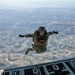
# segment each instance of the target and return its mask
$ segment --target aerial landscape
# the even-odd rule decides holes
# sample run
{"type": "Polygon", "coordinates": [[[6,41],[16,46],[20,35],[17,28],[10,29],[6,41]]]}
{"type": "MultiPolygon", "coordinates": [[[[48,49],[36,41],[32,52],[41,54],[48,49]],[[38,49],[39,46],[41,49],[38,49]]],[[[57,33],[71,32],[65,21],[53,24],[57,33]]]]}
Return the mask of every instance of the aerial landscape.
{"type": "Polygon", "coordinates": [[[22,66],[27,66],[37,64],[43,63],[56,61],[64,59],[73,58],[75,57],[75,9],[73,8],[35,8],[33,9],[16,9],[18,10],[11,9],[5,10],[7,9],[0,9],[0,69],[10,68],[22,66]],[[37,53],[33,51],[34,52],[29,52],[29,54],[27,55],[25,55],[25,52],[27,48],[31,47],[32,42],[33,44],[32,38],[21,38],[20,39],[19,34],[30,34],[34,33],[34,31],[38,29],[39,26],[43,26],[45,27],[47,31],[57,31],[60,33],[57,35],[51,35],[49,38],[47,47],[47,51],[42,53],[37,54],[37,53]]]}

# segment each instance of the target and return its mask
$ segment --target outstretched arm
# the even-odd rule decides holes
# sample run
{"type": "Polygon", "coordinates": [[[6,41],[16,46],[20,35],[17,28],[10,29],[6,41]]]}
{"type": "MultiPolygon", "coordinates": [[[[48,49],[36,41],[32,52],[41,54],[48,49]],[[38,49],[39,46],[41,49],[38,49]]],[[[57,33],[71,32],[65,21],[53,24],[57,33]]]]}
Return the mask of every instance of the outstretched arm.
{"type": "Polygon", "coordinates": [[[58,32],[56,31],[51,31],[53,32],[48,32],[49,35],[58,34],[58,32]]]}
{"type": "Polygon", "coordinates": [[[24,37],[28,38],[29,37],[33,37],[33,34],[28,34],[24,35],[19,35],[19,37],[24,37]]]}

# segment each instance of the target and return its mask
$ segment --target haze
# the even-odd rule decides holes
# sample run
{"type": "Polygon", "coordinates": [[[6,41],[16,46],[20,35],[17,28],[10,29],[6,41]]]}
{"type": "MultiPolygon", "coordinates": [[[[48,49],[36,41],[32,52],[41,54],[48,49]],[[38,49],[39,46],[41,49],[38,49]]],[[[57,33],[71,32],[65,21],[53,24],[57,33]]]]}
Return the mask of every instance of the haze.
{"type": "Polygon", "coordinates": [[[0,8],[20,8],[18,7],[30,8],[43,7],[75,7],[75,0],[0,0],[0,8]]]}

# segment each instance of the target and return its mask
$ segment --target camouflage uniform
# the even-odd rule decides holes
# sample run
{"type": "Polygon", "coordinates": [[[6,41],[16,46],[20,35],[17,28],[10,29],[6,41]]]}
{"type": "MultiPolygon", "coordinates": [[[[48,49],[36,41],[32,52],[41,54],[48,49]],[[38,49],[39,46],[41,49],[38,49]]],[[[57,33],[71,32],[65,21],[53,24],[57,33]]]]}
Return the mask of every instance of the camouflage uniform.
{"type": "Polygon", "coordinates": [[[54,34],[54,32],[47,32],[43,37],[42,35],[41,40],[39,37],[37,33],[37,31],[35,31],[34,34],[28,34],[30,35],[27,37],[32,37],[33,39],[34,44],[32,44],[32,48],[29,48],[26,50],[31,51],[35,51],[36,53],[40,53],[46,51],[48,49],[46,47],[49,36],[50,35],[54,34]]]}
{"type": "Polygon", "coordinates": [[[37,29],[34,33],[34,34],[21,35],[18,36],[20,37],[24,37],[28,38],[29,37],[33,38],[33,40],[34,44],[32,44],[32,48],[28,48],[26,52],[27,55],[29,51],[35,51],[36,53],[40,53],[46,51],[48,49],[46,47],[49,36],[50,35],[57,34],[59,33],[54,31],[52,32],[47,32],[45,29],[45,32],[43,36],[39,36],[38,31],[37,29]]]}

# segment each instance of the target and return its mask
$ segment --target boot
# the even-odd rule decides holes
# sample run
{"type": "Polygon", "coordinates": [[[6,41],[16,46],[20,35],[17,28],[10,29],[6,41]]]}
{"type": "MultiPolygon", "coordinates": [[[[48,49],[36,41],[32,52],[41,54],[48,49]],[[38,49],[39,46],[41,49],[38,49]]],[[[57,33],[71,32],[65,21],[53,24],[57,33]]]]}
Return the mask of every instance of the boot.
{"type": "Polygon", "coordinates": [[[28,48],[25,53],[27,55],[29,51],[33,51],[32,48],[28,48]]]}
{"type": "Polygon", "coordinates": [[[29,51],[28,49],[25,53],[27,55],[29,51]]]}

